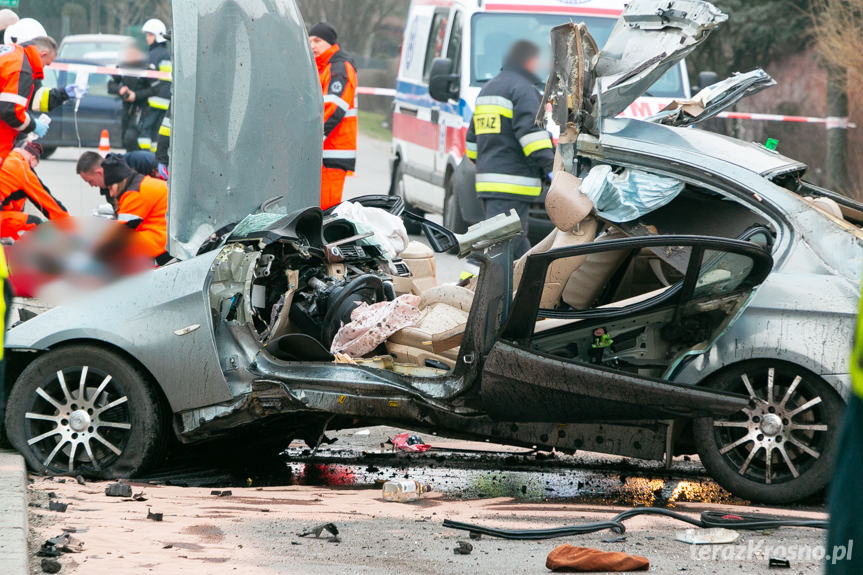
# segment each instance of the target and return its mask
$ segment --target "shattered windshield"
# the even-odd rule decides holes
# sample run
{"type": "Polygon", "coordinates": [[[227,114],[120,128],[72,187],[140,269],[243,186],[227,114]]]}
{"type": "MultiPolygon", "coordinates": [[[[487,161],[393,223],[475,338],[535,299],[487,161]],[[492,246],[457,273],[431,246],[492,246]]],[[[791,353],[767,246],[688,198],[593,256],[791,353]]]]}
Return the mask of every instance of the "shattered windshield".
{"type": "MultiPolygon", "coordinates": [[[[549,14],[479,13],[472,18],[471,86],[480,86],[497,75],[501,68],[503,58],[512,44],[519,39],[528,39],[540,46],[543,51],[541,61],[546,63],[551,61],[549,37],[551,29],[573,19],[567,16],[558,14],[549,14]]],[[[685,97],[681,66],[675,66],[656,82],[645,96],[662,97],[685,97]]],[[[586,17],[578,19],[586,25],[598,46],[602,47],[608,38],[616,22],[613,18],[586,17]]],[[[548,69],[546,65],[539,75],[543,83],[547,80],[548,69]]]]}

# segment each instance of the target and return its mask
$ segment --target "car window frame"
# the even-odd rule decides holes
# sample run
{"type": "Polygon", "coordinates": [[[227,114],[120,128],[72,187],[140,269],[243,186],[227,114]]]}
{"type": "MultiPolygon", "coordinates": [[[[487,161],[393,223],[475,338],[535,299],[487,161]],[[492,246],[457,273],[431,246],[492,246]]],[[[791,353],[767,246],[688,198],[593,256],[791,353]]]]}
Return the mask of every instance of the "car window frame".
{"type": "Polygon", "coordinates": [[[433,61],[443,55],[448,48],[448,33],[450,26],[450,8],[439,8],[434,11],[429,26],[429,32],[426,42],[422,75],[422,82],[428,84],[433,61]],[[436,54],[435,43],[442,30],[443,32],[441,51],[436,54]]]}
{"type": "Polygon", "coordinates": [[[722,251],[750,256],[753,260],[752,270],[736,289],[716,297],[724,297],[754,289],[766,279],[773,267],[773,258],[770,251],[746,240],[704,236],[682,235],[630,237],[561,248],[528,256],[506,323],[501,333],[501,339],[528,343],[533,337],[537,318],[572,319],[611,319],[641,313],[649,309],[671,305],[680,306],[693,300],[696,286],[704,259],[704,252],[708,250],[722,251]],[[691,247],[685,277],[661,293],[649,299],[619,308],[607,307],[584,310],[545,310],[540,308],[543,287],[549,267],[555,260],[609,251],[625,250],[630,252],[647,248],[659,248],[668,246],[691,247]]]}

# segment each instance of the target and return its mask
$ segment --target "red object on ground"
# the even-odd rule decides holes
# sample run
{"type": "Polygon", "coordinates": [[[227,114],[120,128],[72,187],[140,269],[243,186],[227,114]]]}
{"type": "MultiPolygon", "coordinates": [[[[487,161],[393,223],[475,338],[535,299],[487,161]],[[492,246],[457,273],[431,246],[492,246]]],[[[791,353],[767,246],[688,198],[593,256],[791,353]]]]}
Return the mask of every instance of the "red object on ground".
{"type": "Polygon", "coordinates": [[[392,438],[391,442],[399,451],[416,452],[424,452],[431,449],[431,445],[423,443],[422,439],[416,435],[412,435],[408,432],[404,432],[392,438]]]}
{"type": "Polygon", "coordinates": [[[551,551],[547,557],[546,566],[550,570],[558,572],[617,572],[649,570],[649,560],[645,557],[618,552],[607,552],[592,548],[578,547],[567,544],[563,544],[551,551]]]}

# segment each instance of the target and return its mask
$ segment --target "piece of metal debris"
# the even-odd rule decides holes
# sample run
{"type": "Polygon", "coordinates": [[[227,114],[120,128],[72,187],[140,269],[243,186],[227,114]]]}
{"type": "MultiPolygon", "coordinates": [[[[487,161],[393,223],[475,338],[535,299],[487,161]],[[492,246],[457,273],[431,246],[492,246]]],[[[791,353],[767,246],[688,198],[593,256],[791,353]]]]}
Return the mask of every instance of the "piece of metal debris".
{"type": "Polygon", "coordinates": [[[623,542],[627,540],[627,536],[616,536],[618,537],[614,537],[602,540],[603,543],[616,543],[623,542]]]}
{"type": "Polygon", "coordinates": [[[86,484],[84,479],[83,476],[79,475],[78,474],[75,478],[78,484],[83,485],[85,485],[86,484]]]}
{"type": "Polygon", "coordinates": [[[117,497],[132,497],[132,491],[131,486],[123,483],[118,482],[110,484],[106,487],[105,492],[106,496],[117,497]]]}
{"type": "Polygon", "coordinates": [[[327,523],[318,525],[307,530],[297,534],[298,537],[305,537],[313,534],[316,538],[320,537],[321,533],[325,530],[335,537],[339,535],[339,531],[335,524],[331,523],[327,523]]]}
{"type": "Polygon", "coordinates": [[[231,496],[233,491],[229,490],[213,490],[209,493],[214,496],[223,497],[231,496]]]}
{"type": "Polygon", "coordinates": [[[469,555],[473,550],[473,546],[470,542],[459,540],[461,541],[457,541],[457,547],[453,548],[454,554],[461,555],[469,555]]]}
{"type": "Polygon", "coordinates": [[[733,530],[722,528],[691,528],[676,532],[675,540],[694,545],[730,544],[735,542],[739,537],[739,532],[733,530]]]}
{"type": "Polygon", "coordinates": [[[41,562],[41,567],[43,572],[52,574],[60,572],[62,568],[62,564],[55,559],[49,558],[43,558],[41,562]]]}
{"type": "Polygon", "coordinates": [[[163,513],[159,512],[160,513],[155,513],[148,509],[147,519],[153,520],[154,521],[161,522],[163,519],[163,513]]]}
{"type": "Polygon", "coordinates": [[[469,534],[470,539],[475,540],[480,540],[482,537],[482,533],[471,531],[469,534]]]}
{"type": "Polygon", "coordinates": [[[148,500],[143,491],[142,492],[135,494],[133,494],[132,498],[134,501],[143,502],[148,500]]]}
{"type": "Polygon", "coordinates": [[[771,568],[784,568],[791,569],[790,561],[786,558],[774,557],[769,558],[768,567],[771,568]]]}
{"type": "Polygon", "coordinates": [[[66,512],[67,508],[69,504],[64,502],[60,502],[56,500],[52,499],[49,502],[49,510],[52,511],[62,512],[60,513],[66,512]]]}

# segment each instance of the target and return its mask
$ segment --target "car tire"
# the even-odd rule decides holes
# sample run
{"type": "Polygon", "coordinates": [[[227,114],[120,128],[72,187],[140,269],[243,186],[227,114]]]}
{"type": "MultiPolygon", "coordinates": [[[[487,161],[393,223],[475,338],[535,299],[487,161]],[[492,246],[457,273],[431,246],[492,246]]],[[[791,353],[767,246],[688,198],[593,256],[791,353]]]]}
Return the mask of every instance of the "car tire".
{"type": "Polygon", "coordinates": [[[9,440],[23,456],[33,471],[44,474],[82,475],[93,478],[113,478],[134,476],[165,455],[168,423],[166,411],[144,372],[119,354],[91,345],[75,345],[52,350],[34,360],[21,374],[13,386],[7,404],[5,423],[9,440]]]}
{"type": "Polygon", "coordinates": [[[57,148],[58,147],[50,146],[43,146],[43,148],[41,158],[42,159],[44,160],[49,158],[56,152],[57,148]]]}
{"type": "MultiPolygon", "coordinates": [[[[404,174],[403,161],[396,160],[390,188],[389,195],[394,195],[402,198],[404,202],[404,210],[421,216],[425,214],[423,211],[415,207],[407,201],[405,193],[404,174]]],[[[420,224],[416,222],[403,219],[407,233],[414,235],[422,233],[420,224]]]]}
{"type": "Polygon", "coordinates": [[[785,504],[804,499],[823,490],[830,481],[836,461],[844,404],[838,393],[825,381],[810,371],[790,363],[771,360],[755,360],[732,366],[711,377],[705,384],[715,389],[740,393],[752,397],[749,407],[731,416],[720,418],[701,418],[693,422],[694,441],[702,463],[712,478],[734,495],[751,501],[770,504],[785,504]]]}
{"type": "Polygon", "coordinates": [[[458,200],[458,196],[455,191],[451,182],[448,181],[445,188],[445,194],[443,214],[443,223],[444,227],[457,234],[464,234],[467,230],[467,224],[462,215],[458,200]]]}

